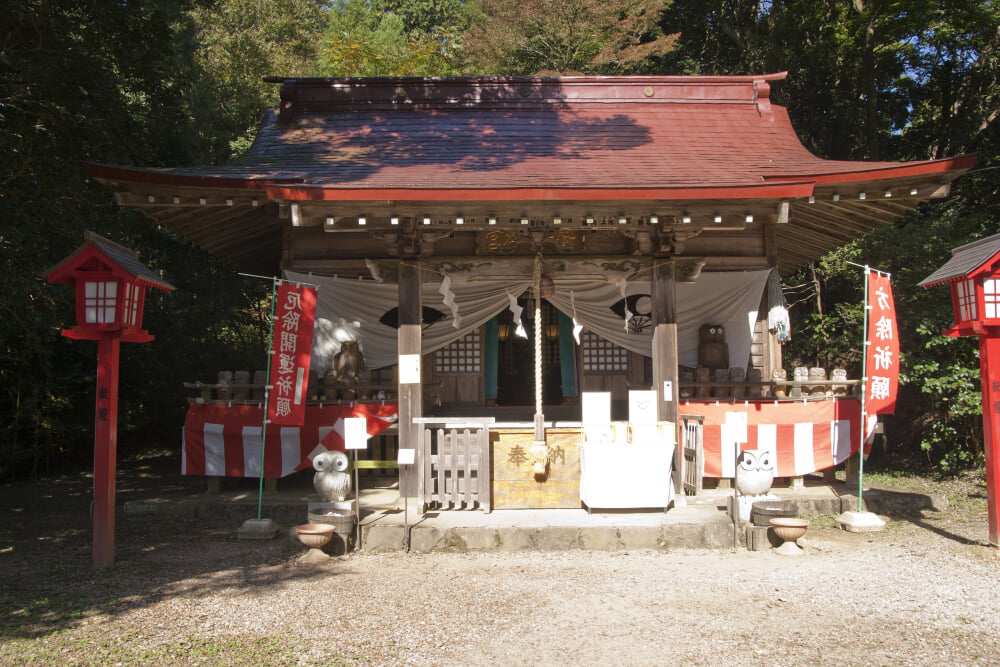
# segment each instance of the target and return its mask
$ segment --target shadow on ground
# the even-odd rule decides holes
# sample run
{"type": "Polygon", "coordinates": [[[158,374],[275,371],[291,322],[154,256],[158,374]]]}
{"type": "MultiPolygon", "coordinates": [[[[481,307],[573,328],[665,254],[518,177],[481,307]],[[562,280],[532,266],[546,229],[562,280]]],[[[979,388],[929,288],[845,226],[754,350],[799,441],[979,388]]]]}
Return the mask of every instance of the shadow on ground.
{"type": "Polygon", "coordinates": [[[0,635],[4,640],[39,637],[79,624],[95,614],[115,615],[177,595],[192,596],[208,595],[220,591],[280,587],[289,581],[336,575],[334,564],[305,567],[295,564],[304,547],[285,534],[271,541],[239,541],[231,520],[211,520],[172,516],[129,516],[120,511],[124,502],[144,498],[178,498],[200,493],[204,480],[180,476],[178,456],[163,453],[120,463],[117,483],[116,562],[112,568],[94,568],[91,563],[91,523],[92,477],[84,473],[43,481],[0,485],[0,512],[5,517],[0,530],[0,635]]]}

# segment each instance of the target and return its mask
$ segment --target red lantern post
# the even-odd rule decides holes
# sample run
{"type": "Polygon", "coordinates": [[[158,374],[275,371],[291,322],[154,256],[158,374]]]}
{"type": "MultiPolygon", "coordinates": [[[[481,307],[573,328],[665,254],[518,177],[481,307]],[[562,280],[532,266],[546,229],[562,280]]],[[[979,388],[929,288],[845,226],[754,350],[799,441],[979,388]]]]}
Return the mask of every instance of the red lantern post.
{"type": "Polygon", "coordinates": [[[955,324],[942,334],[952,337],[976,335],[979,339],[982,391],[988,510],[989,542],[995,547],[1000,547],[1000,512],[998,488],[1000,484],[1000,233],[954,249],[948,262],[919,284],[927,288],[944,283],[950,284],[955,324]]]}
{"type": "Polygon", "coordinates": [[[93,539],[92,561],[95,566],[108,567],[114,563],[115,488],[116,462],[119,352],[120,342],[150,342],[154,337],[141,329],[145,289],[150,286],[169,292],[175,288],[139,262],[137,253],[87,231],[85,243],[46,274],[47,281],[72,285],[76,290],[76,325],[62,332],[64,336],[79,340],[96,340],[98,344],[98,359],[95,420],[93,539]]]}

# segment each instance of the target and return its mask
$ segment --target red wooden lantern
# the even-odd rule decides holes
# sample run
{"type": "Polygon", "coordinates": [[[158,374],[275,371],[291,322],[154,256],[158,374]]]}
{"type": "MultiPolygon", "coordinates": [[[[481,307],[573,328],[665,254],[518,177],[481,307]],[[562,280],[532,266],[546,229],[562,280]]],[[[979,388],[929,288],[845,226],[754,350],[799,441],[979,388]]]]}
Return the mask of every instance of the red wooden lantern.
{"type": "Polygon", "coordinates": [[[90,232],[85,232],[86,243],[49,271],[46,276],[48,281],[76,286],[76,325],[62,333],[69,338],[85,340],[97,340],[113,334],[125,342],[149,342],[154,338],[141,328],[146,287],[152,286],[168,292],[175,288],[142,264],[133,251],[90,232]]]}
{"type": "Polygon", "coordinates": [[[76,290],[76,325],[62,332],[64,336],[75,339],[98,341],[97,394],[95,416],[95,456],[94,460],[93,563],[103,568],[114,563],[114,506],[115,488],[119,342],[150,342],[154,337],[141,329],[145,290],[150,286],[169,292],[175,288],[139,262],[137,253],[90,232],[86,232],[84,244],[46,274],[47,281],[72,285],[76,290]]]}
{"type": "Polygon", "coordinates": [[[954,249],[948,262],[919,284],[927,288],[944,283],[950,285],[955,324],[944,331],[944,335],[955,337],[975,335],[979,337],[986,464],[989,531],[989,542],[996,547],[1000,547],[1000,512],[998,488],[1000,484],[1000,233],[954,249]]]}

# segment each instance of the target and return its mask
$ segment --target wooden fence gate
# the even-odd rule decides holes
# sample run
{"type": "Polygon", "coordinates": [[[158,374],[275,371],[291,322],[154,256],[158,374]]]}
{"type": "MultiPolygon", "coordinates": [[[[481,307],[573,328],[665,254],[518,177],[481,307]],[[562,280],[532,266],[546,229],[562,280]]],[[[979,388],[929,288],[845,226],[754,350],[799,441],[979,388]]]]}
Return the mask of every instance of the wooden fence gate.
{"type": "Polygon", "coordinates": [[[418,418],[413,421],[422,425],[421,456],[423,467],[421,479],[421,513],[429,509],[472,509],[476,505],[485,512],[491,512],[490,486],[491,474],[491,461],[489,437],[489,425],[494,422],[494,418],[465,418],[455,419],[433,418],[418,418]]]}
{"type": "Polygon", "coordinates": [[[699,415],[680,415],[682,426],[681,433],[682,487],[685,495],[697,496],[701,495],[703,484],[704,459],[703,450],[703,427],[704,417],[699,415]]]}

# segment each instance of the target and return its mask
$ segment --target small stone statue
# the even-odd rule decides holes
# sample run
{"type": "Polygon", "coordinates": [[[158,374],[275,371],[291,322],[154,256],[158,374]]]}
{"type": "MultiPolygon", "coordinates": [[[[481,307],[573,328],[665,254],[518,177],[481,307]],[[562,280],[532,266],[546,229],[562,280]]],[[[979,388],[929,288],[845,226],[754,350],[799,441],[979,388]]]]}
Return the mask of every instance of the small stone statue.
{"type": "Polygon", "coordinates": [[[356,384],[365,367],[364,360],[357,341],[344,341],[340,351],[334,356],[333,363],[333,369],[340,383],[345,384],[356,384]]]}
{"type": "Polygon", "coordinates": [[[313,466],[316,471],[313,482],[316,490],[326,502],[344,502],[351,491],[352,486],[351,475],[348,471],[350,464],[347,455],[341,451],[325,451],[313,457],[313,466]]]}
{"type": "Polygon", "coordinates": [[[726,341],[724,327],[720,324],[705,324],[700,326],[698,333],[698,366],[703,366],[711,370],[724,369],[728,370],[730,366],[729,361],[729,347],[726,341]]]}
{"type": "MultiPolygon", "coordinates": [[[[785,385],[779,384],[775,384],[773,390],[773,396],[776,398],[783,398],[787,396],[787,389],[785,385]]],[[[778,368],[773,371],[772,375],[772,379],[776,381],[785,381],[787,378],[787,372],[782,368],[778,368]]]]}
{"type": "Polygon", "coordinates": [[[740,494],[747,496],[756,496],[767,494],[771,488],[775,473],[775,467],[771,452],[764,450],[751,450],[742,450],[739,459],[736,474],[735,485],[740,494]]]}

